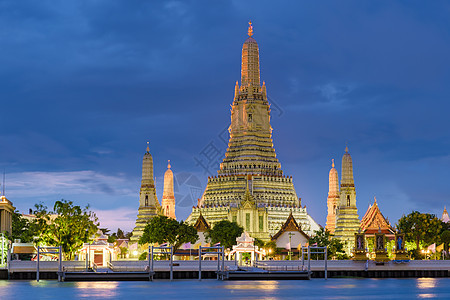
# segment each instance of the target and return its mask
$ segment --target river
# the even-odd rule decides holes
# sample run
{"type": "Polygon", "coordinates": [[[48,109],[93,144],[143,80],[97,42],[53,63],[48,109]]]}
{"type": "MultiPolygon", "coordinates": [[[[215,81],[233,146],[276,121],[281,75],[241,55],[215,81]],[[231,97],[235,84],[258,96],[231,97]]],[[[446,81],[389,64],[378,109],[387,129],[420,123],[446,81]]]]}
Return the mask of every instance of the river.
{"type": "Polygon", "coordinates": [[[173,282],[161,280],[150,282],[70,282],[44,281],[14,281],[0,280],[0,299],[61,299],[65,300],[74,299],[102,299],[109,298],[130,300],[135,299],[159,299],[163,298],[190,299],[326,299],[416,299],[429,298],[450,299],[450,278],[387,279],[373,279],[335,278],[326,280],[320,279],[293,281],[228,281],[204,280],[200,282],[196,280],[178,280],[173,282]]]}

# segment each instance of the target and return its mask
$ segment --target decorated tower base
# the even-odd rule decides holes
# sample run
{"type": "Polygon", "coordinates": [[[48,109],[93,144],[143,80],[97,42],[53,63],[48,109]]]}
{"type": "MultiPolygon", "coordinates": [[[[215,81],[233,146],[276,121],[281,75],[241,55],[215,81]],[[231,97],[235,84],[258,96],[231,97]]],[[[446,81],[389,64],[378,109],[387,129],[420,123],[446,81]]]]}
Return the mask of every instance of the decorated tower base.
{"type": "Polygon", "coordinates": [[[353,260],[367,260],[367,253],[365,245],[365,234],[363,233],[355,233],[355,243],[353,260]]]}
{"type": "Polygon", "coordinates": [[[407,251],[405,248],[405,235],[402,233],[396,233],[395,238],[395,243],[394,260],[409,260],[408,253],[407,255],[407,251]]]}
{"type": "Polygon", "coordinates": [[[387,252],[385,246],[385,234],[383,233],[376,233],[375,236],[375,261],[379,262],[383,262],[390,261],[389,256],[388,258],[387,252]]]}

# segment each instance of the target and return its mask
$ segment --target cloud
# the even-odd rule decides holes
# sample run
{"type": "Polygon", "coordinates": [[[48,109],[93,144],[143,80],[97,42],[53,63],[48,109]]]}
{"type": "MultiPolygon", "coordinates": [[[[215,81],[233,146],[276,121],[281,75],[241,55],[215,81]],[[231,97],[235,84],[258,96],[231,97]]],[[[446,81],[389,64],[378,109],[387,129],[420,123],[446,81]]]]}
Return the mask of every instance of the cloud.
{"type": "Polygon", "coordinates": [[[14,197],[42,196],[56,194],[76,194],[83,195],[90,194],[124,195],[128,196],[137,193],[132,188],[133,184],[127,180],[123,174],[116,176],[106,175],[88,170],[86,171],[52,172],[28,172],[12,173],[7,175],[7,184],[8,194],[14,197]]]}
{"type": "Polygon", "coordinates": [[[346,96],[354,90],[354,85],[350,84],[337,84],[332,82],[321,85],[320,85],[315,88],[316,92],[317,90],[326,102],[338,102],[342,103],[346,100],[346,96]]]}
{"type": "MultiPolygon", "coordinates": [[[[91,207],[101,207],[113,209],[127,204],[129,209],[133,211],[135,215],[137,214],[139,183],[131,180],[123,174],[114,175],[107,175],[89,170],[84,171],[52,172],[22,172],[6,174],[6,196],[20,212],[25,213],[37,203],[42,202],[51,210],[56,200],[64,199],[73,201],[75,205],[85,206],[89,205],[91,211],[98,212],[91,207]]],[[[132,217],[128,220],[132,221],[135,217],[132,217]]],[[[125,222],[123,225],[129,224],[125,222]]]]}
{"type": "Polygon", "coordinates": [[[93,207],[92,209],[96,214],[99,220],[100,224],[100,228],[108,228],[111,232],[116,232],[117,228],[121,228],[123,231],[130,232],[134,229],[136,216],[137,216],[137,209],[132,209],[128,207],[121,207],[114,209],[110,209],[108,210],[96,208],[93,207]]]}

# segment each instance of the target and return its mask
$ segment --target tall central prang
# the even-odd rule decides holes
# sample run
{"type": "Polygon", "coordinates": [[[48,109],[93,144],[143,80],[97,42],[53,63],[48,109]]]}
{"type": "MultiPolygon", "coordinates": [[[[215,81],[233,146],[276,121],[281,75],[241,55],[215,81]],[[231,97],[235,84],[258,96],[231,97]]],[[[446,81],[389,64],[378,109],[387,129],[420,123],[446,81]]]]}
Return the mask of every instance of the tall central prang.
{"type": "Polygon", "coordinates": [[[236,81],[234,98],[231,111],[231,124],[229,128],[230,137],[225,157],[220,165],[217,177],[209,177],[207,186],[197,206],[193,208],[192,212],[187,221],[193,224],[199,218],[200,213],[211,226],[222,220],[227,219],[238,223],[253,237],[259,238],[267,241],[278,231],[292,213],[304,232],[311,235],[320,226],[306,213],[306,207],[302,207],[293,185],[292,177],[284,176],[273,146],[272,133],[272,128],[270,124],[270,105],[268,101],[265,83],[260,84],[259,49],[257,42],[253,37],[253,28],[250,21],[248,32],[249,36],[244,43],[242,49],[241,85],[236,81]]]}

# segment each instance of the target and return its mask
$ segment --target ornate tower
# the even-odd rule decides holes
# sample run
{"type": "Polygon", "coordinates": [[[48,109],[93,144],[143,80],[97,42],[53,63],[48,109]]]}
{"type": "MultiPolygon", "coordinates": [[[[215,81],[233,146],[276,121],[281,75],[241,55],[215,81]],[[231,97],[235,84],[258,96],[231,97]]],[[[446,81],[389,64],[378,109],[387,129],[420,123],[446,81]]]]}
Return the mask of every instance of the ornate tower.
{"type": "Polygon", "coordinates": [[[336,218],[335,236],[341,240],[345,244],[347,253],[350,254],[354,239],[354,233],[358,232],[360,225],[356,204],[356,195],[353,174],[352,159],[348,151],[348,147],[346,147],[342,160],[342,164],[340,198],[336,218]]]}
{"type": "Polygon", "coordinates": [[[145,227],[148,221],[153,217],[161,213],[161,208],[159,203],[157,199],[153,176],[153,160],[151,155],[149,151],[148,141],[146,151],[143,158],[142,176],[140,192],[139,205],[138,213],[136,223],[131,240],[133,242],[137,242],[142,235],[145,227]]]}
{"type": "Polygon", "coordinates": [[[236,81],[234,98],[231,107],[231,124],[229,128],[230,137],[227,150],[218,171],[218,176],[208,178],[207,186],[197,205],[193,210],[187,221],[193,224],[198,218],[201,210],[203,216],[212,227],[216,222],[226,219],[237,222],[253,237],[268,241],[281,227],[285,223],[291,211],[304,231],[311,235],[320,226],[306,213],[306,207],[302,207],[293,185],[292,177],[284,176],[273,146],[272,133],[272,128],[270,124],[270,105],[268,101],[265,83],[260,84],[259,52],[258,44],[253,37],[253,27],[249,22],[248,37],[245,41],[242,48],[241,85],[236,81]]]}
{"type": "Polygon", "coordinates": [[[332,233],[334,233],[335,229],[336,217],[336,213],[339,203],[340,195],[339,186],[338,173],[335,168],[334,159],[332,161],[332,167],[329,173],[329,189],[327,201],[328,212],[326,225],[326,229],[332,233]]]}
{"type": "Polygon", "coordinates": [[[163,196],[161,205],[165,216],[169,217],[170,218],[176,219],[175,212],[175,205],[174,190],[173,177],[173,173],[171,169],[170,161],[169,159],[168,164],[167,171],[165,172],[164,179],[164,185],[163,196]]]}

